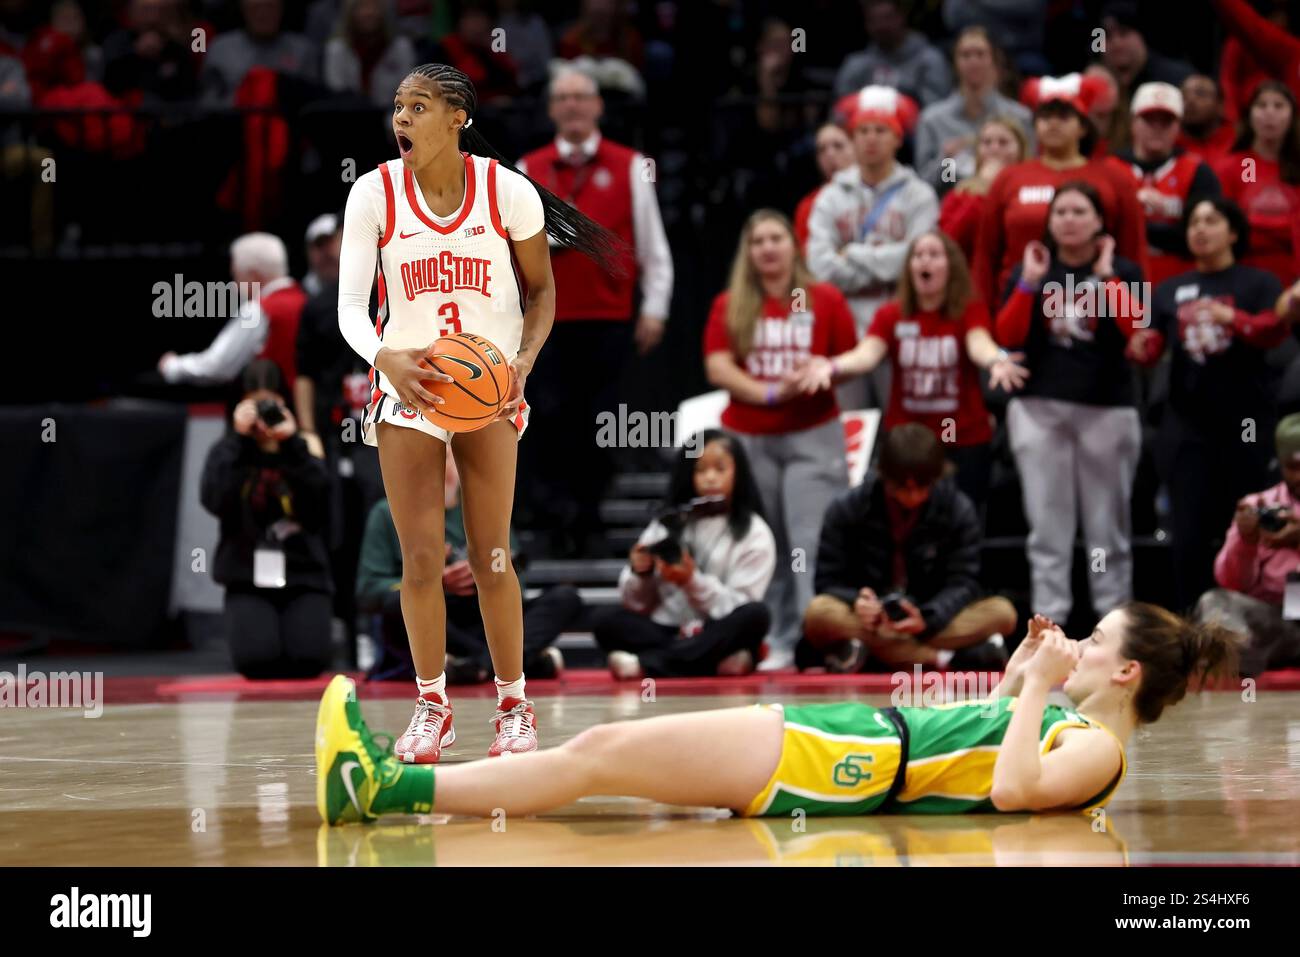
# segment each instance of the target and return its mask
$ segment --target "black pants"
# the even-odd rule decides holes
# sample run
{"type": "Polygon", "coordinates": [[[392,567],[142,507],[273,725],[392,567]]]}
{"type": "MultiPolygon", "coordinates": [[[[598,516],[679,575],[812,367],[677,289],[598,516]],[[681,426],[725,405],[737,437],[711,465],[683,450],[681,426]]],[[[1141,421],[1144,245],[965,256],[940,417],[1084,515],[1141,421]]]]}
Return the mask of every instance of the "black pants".
{"type": "Polygon", "coordinates": [[[946,455],[956,468],[955,481],[961,491],[969,497],[979,510],[987,499],[992,458],[991,442],[969,446],[950,446],[945,448],[946,455]]]}
{"type": "MultiPolygon", "coordinates": [[[[523,602],[523,646],[524,672],[526,676],[536,670],[539,657],[580,614],[582,603],[577,590],[569,585],[557,585],[547,588],[538,596],[523,602]]],[[[446,649],[448,654],[476,661],[490,677],[494,672],[477,596],[446,595],[446,649]]],[[[399,603],[396,594],[383,613],[383,642],[386,656],[407,663],[407,676],[414,678],[415,673],[410,661],[409,642],[399,603]]],[[[391,678],[400,676],[391,668],[385,668],[384,675],[391,678]]]]}
{"type": "Polygon", "coordinates": [[[664,677],[712,676],[723,659],[740,650],[748,650],[755,656],[771,625],[771,613],[765,604],[753,602],[741,605],[723,618],[708,620],[697,634],[689,638],[680,638],[676,627],[657,624],[648,617],[620,607],[603,607],[592,612],[591,622],[596,641],[606,653],[617,650],[636,653],[647,676],[664,677]]]}
{"type": "Polygon", "coordinates": [[[602,412],[616,415],[620,376],[628,357],[632,331],[631,322],[587,320],[556,322],[526,385],[527,400],[532,410],[527,431],[520,442],[518,491],[523,519],[535,528],[567,529],[580,536],[600,531],[599,508],[614,471],[613,449],[598,446],[597,416],[602,412]]]}
{"type": "Polygon", "coordinates": [[[307,678],[317,676],[328,667],[331,659],[330,628],[332,599],[328,593],[298,589],[260,589],[235,586],[226,590],[224,615],[234,668],[249,679],[307,678]]]}
{"type": "Polygon", "coordinates": [[[1171,409],[1166,410],[1158,445],[1158,458],[1161,474],[1169,490],[1171,502],[1172,559],[1176,610],[1189,613],[1201,595],[1215,586],[1212,566],[1234,515],[1237,502],[1245,495],[1265,489],[1275,482],[1269,470],[1273,453],[1273,420],[1262,416],[1256,420],[1256,442],[1243,442],[1240,421],[1214,429],[1195,428],[1171,409]]]}

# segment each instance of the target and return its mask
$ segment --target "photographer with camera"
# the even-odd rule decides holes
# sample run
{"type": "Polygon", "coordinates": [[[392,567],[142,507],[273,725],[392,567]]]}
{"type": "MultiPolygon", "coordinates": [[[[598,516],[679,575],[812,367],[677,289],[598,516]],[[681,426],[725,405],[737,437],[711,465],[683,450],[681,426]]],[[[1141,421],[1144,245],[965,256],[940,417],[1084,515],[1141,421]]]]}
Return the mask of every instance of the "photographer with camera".
{"type": "Polygon", "coordinates": [[[322,532],[328,499],[325,463],[311,454],[288,407],[287,392],[279,366],[269,359],[256,359],[242,372],[242,395],[231,416],[232,429],[209,450],[202,474],[200,496],[203,506],[220,520],[220,535],[212,571],[214,579],[226,587],[224,614],[234,666],[243,676],[256,679],[313,677],[330,665],[330,629],[333,586],[322,532]]]}
{"type": "Polygon", "coordinates": [[[816,593],[804,616],[804,636],[795,653],[800,668],[823,666],[836,673],[860,672],[870,656],[890,668],[921,666],[967,670],[1000,670],[1007,660],[1002,643],[991,638],[1011,633],[1016,623],[1016,610],[1005,597],[980,598],[979,572],[981,525],[973,503],[956,485],[941,442],[925,424],[909,423],[894,428],[884,435],[877,469],[832,503],[823,521],[814,581],[816,593]]]}
{"type": "Polygon", "coordinates": [[[1300,665],[1300,412],[1283,418],[1275,430],[1275,448],[1284,481],[1268,489],[1242,498],[1214,564],[1215,579],[1220,587],[1205,592],[1199,599],[1194,616],[1197,621],[1217,621],[1249,638],[1241,651],[1240,674],[1255,675],[1266,669],[1300,665]]]}
{"type": "Polygon", "coordinates": [[[626,680],[648,676],[669,677],[748,674],[771,624],[771,614],[762,600],[777,564],[774,536],[762,516],[759,497],[744,449],[736,439],[714,428],[688,438],[672,473],[665,511],[647,527],[632,550],[618,582],[622,607],[596,609],[592,614],[592,629],[615,677],[626,680]]]}

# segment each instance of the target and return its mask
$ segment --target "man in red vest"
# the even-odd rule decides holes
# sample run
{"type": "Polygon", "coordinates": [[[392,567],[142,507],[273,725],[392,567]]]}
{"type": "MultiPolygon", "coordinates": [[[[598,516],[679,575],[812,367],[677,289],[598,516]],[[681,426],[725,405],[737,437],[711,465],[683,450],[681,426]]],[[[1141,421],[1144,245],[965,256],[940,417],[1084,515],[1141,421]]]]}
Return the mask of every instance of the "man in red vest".
{"type": "Polygon", "coordinates": [[[1107,157],[1107,162],[1131,175],[1144,211],[1149,255],[1149,271],[1146,279],[1154,286],[1171,277],[1190,270],[1193,264],[1187,252],[1182,220],[1189,198],[1220,195],[1220,185],[1214,173],[1198,154],[1186,152],[1175,145],[1183,112],[1183,98],[1178,88],[1168,83],[1150,82],[1137,87],[1131,104],[1133,149],[1107,157]]]}
{"type": "Polygon", "coordinates": [[[533,523],[553,529],[553,552],[572,557],[586,553],[590,538],[600,530],[598,507],[613,470],[611,451],[597,445],[597,416],[604,412],[618,417],[618,387],[632,339],[640,356],[654,348],[662,337],[672,291],[673,265],[655,194],[654,163],[632,149],[602,137],[598,126],[604,103],[593,79],[572,68],[555,75],[549,89],[549,114],[558,134],[553,142],[522,157],[517,166],[531,178],[622,238],[630,250],[623,275],[609,274],[579,252],[551,248],[556,292],[555,325],[529,380],[530,433],[521,446],[520,491],[533,523]]]}
{"type": "MultiPolygon", "coordinates": [[[[256,232],[241,236],[231,244],[231,272],[234,283],[201,300],[205,313],[210,303],[233,314],[205,351],[181,355],[169,352],[159,358],[158,371],[169,384],[221,384],[233,380],[253,358],[269,358],[280,367],[288,389],[292,391],[296,372],[295,349],[298,324],[307,297],[289,273],[287,252],[282,240],[272,234],[256,232]]],[[[194,294],[188,281],[175,297],[189,303],[194,294]]]]}

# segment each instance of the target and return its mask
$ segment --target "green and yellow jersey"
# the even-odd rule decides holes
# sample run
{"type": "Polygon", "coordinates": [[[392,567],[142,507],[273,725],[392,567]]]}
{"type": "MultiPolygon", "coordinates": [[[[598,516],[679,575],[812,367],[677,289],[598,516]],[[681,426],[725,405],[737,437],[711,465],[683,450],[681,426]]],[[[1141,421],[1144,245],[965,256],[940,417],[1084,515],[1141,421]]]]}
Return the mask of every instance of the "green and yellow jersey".
{"type": "MultiPolygon", "coordinates": [[[[927,814],[954,814],[995,810],[989,797],[997,755],[1018,699],[1004,697],[923,708],[881,709],[853,702],[783,708],[786,732],[780,763],[765,788],[740,812],[746,816],[788,815],[799,810],[811,815],[856,815],[880,812],[927,814]]],[[[1051,750],[1062,730],[1069,728],[1109,729],[1075,711],[1050,703],[1044,709],[1040,737],[1042,754],[1051,750]]],[[[1119,786],[1127,767],[1121,744],[1121,767],[1113,782],[1078,808],[1084,811],[1103,805],[1119,786]]]]}

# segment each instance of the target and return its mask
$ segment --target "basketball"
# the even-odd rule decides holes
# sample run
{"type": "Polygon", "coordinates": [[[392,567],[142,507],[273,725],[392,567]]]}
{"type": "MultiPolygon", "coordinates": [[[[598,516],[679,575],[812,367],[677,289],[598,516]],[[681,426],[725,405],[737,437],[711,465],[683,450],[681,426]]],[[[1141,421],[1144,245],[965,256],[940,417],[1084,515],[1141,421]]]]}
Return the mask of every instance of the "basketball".
{"type": "Polygon", "coordinates": [[[485,427],[494,420],[507,400],[510,389],[510,367],[504,355],[492,342],[481,336],[463,332],[439,338],[428,351],[424,362],[455,378],[453,382],[422,380],[422,385],[432,393],[444,399],[444,403],[425,413],[425,418],[433,424],[452,432],[471,432],[485,427]]]}

